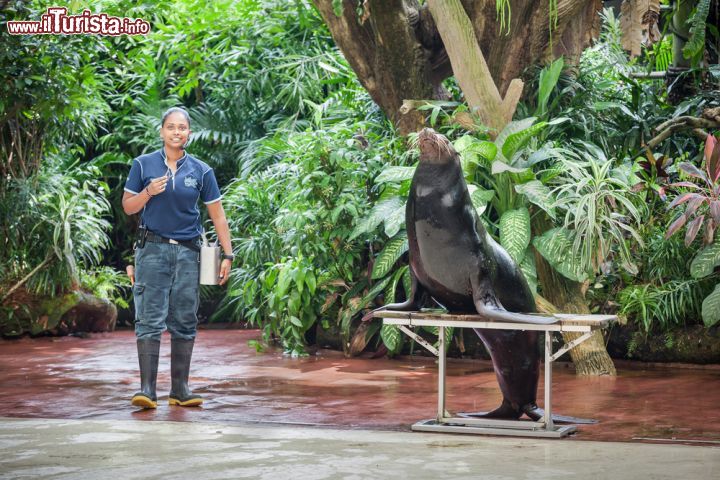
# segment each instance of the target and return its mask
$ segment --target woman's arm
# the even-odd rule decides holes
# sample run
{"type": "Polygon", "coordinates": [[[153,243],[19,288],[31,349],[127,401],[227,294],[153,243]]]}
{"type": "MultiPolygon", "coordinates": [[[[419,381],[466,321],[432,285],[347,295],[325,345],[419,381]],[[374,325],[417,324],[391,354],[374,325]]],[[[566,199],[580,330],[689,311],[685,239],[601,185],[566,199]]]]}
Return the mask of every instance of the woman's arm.
{"type": "MultiPolygon", "coordinates": [[[[221,201],[217,201],[207,205],[208,212],[216,231],[220,245],[221,245],[225,254],[232,255],[232,248],[229,227],[221,201]]],[[[222,285],[227,282],[232,263],[229,259],[224,259],[221,264],[219,285],[222,285]]]]}
{"type": "Polygon", "coordinates": [[[124,192],[122,200],[123,211],[128,215],[131,215],[140,212],[151,198],[156,195],[163,193],[166,187],[167,181],[167,177],[164,176],[153,180],[148,184],[146,188],[141,191],[137,194],[133,194],[127,191],[124,192]]]}

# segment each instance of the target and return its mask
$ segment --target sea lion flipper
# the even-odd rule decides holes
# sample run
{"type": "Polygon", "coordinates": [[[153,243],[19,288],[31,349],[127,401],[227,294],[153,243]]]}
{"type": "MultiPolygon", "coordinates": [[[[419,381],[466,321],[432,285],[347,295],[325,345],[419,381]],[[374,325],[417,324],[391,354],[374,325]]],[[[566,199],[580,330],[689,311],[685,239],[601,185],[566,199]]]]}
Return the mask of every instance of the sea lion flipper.
{"type": "Polygon", "coordinates": [[[491,285],[487,281],[483,282],[477,281],[474,278],[472,282],[473,294],[473,300],[477,313],[490,321],[511,322],[537,324],[552,324],[557,322],[556,317],[510,312],[505,310],[500,302],[497,298],[491,285]]]}
{"type": "Polygon", "coordinates": [[[557,322],[556,318],[547,316],[527,314],[513,312],[509,312],[501,308],[496,307],[491,303],[485,303],[481,301],[474,303],[478,314],[485,317],[490,321],[513,322],[518,323],[541,324],[552,324],[557,322]]]}
{"type": "MultiPolygon", "coordinates": [[[[600,423],[595,419],[583,418],[563,415],[553,414],[552,417],[553,422],[565,424],[595,424],[600,423]]],[[[545,411],[534,403],[522,407],[522,411],[531,419],[535,421],[539,421],[543,419],[545,415],[545,411]]]]}
{"type": "Polygon", "coordinates": [[[418,281],[411,268],[409,272],[411,281],[411,291],[406,301],[399,303],[388,304],[375,309],[362,317],[362,321],[365,322],[370,321],[373,317],[374,313],[385,310],[406,311],[414,311],[419,310],[422,300],[425,295],[425,291],[422,286],[418,281]]]}

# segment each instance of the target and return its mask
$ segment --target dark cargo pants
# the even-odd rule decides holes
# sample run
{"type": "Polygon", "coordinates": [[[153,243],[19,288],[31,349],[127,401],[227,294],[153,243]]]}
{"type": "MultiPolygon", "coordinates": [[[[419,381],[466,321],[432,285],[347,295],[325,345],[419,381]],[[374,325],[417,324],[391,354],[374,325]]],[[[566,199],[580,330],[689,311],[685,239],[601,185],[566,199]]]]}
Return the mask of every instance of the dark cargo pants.
{"type": "Polygon", "coordinates": [[[159,340],[163,331],[169,330],[172,338],[190,340],[195,339],[197,328],[197,312],[199,304],[199,253],[182,245],[163,243],[146,242],[144,247],[135,251],[135,284],[133,288],[136,315],[135,330],[137,339],[150,339],[159,340]]]}

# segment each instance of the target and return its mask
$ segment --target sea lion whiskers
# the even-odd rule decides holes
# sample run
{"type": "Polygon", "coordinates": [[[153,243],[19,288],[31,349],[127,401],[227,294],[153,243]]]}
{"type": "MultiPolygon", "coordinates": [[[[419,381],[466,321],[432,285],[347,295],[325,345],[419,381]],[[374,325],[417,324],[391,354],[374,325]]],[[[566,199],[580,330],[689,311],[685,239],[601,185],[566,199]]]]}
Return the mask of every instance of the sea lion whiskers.
{"type": "Polygon", "coordinates": [[[420,148],[422,159],[435,163],[443,163],[450,159],[455,158],[456,153],[450,142],[443,136],[437,133],[432,128],[425,128],[417,135],[417,144],[420,148]]]}
{"type": "Polygon", "coordinates": [[[444,151],[448,156],[454,156],[456,153],[449,140],[445,139],[442,137],[437,137],[438,139],[438,143],[441,144],[444,151]]]}
{"type": "Polygon", "coordinates": [[[408,146],[411,148],[418,148],[419,146],[420,140],[420,136],[422,132],[418,132],[414,133],[410,133],[408,136],[408,146]]]}

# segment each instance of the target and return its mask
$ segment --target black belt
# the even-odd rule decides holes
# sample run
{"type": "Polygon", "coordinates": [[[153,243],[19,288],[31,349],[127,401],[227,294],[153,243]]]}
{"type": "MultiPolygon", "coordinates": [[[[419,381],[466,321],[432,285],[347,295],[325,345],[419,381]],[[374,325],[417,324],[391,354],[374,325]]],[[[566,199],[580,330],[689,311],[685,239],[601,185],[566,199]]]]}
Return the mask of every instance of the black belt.
{"type": "Polygon", "coordinates": [[[179,240],[169,239],[156,234],[152,232],[148,231],[146,236],[146,240],[151,242],[158,243],[165,243],[181,245],[185,247],[189,248],[194,251],[199,252],[200,248],[198,244],[199,236],[194,239],[188,240],[179,240]]]}

